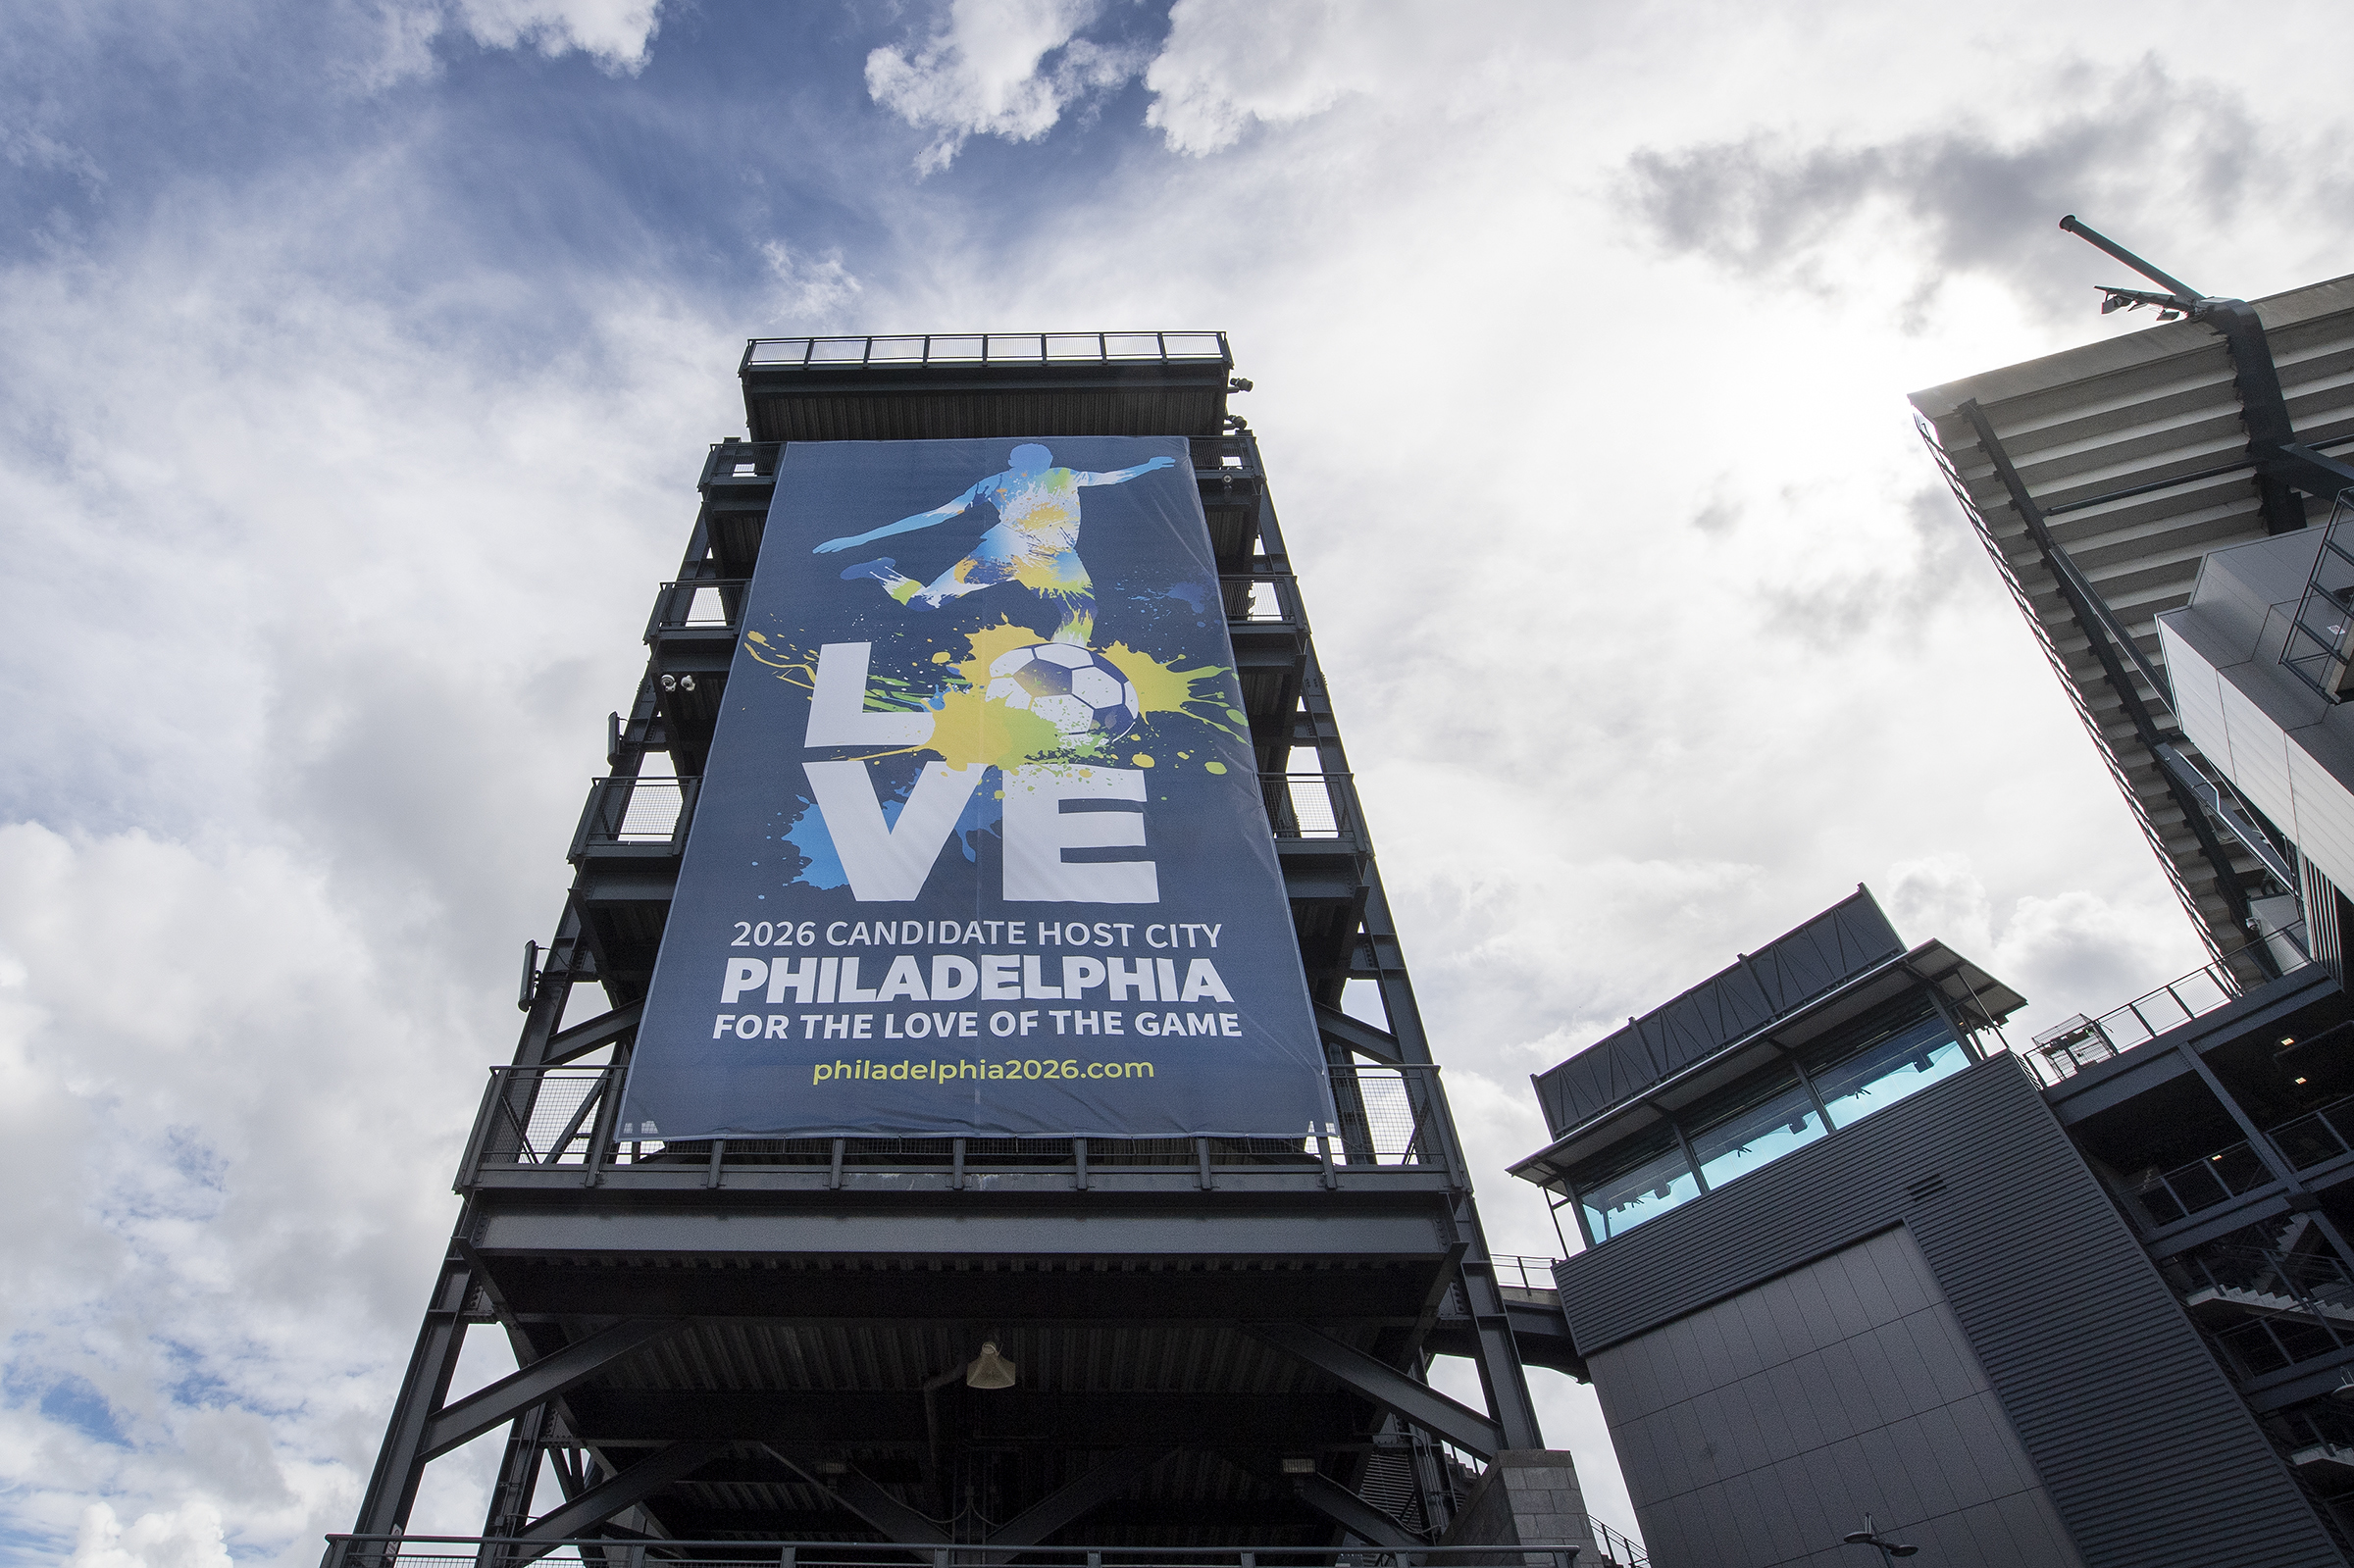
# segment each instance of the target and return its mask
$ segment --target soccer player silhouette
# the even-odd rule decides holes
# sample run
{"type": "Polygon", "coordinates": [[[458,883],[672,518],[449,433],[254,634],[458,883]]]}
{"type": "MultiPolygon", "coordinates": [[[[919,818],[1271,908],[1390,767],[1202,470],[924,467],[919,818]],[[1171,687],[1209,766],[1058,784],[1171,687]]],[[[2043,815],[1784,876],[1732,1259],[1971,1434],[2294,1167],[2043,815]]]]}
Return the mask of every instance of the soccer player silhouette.
{"type": "Polygon", "coordinates": [[[1131,469],[1097,474],[1055,467],[1049,448],[1027,443],[1011,450],[1008,470],[983,479],[945,504],[860,534],[831,539],[814,547],[813,553],[835,553],[890,535],[930,528],[985,501],[994,507],[999,520],[986,531],[968,554],[926,585],[898,572],[891,556],[863,562],[843,570],[842,579],[874,578],[891,598],[919,611],[933,610],[951,600],[1005,582],[1017,582],[1058,603],[1061,619],[1051,640],[1086,645],[1095,626],[1092,581],[1076,548],[1081,523],[1080,488],[1123,482],[1176,464],[1173,457],[1156,456],[1131,469]]]}

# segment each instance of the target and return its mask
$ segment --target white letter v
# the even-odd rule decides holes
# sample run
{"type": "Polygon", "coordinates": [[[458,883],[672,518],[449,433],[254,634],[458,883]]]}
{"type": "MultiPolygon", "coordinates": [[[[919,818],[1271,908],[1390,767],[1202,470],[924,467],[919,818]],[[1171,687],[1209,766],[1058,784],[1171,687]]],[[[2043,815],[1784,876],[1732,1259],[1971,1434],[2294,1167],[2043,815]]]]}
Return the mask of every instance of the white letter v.
{"type": "Polygon", "coordinates": [[[803,766],[836,851],[858,901],[909,901],[918,897],[935,861],[987,770],[985,763],[954,770],[936,760],[925,765],[895,824],[887,825],[866,764],[855,760],[804,762],[803,766]]]}

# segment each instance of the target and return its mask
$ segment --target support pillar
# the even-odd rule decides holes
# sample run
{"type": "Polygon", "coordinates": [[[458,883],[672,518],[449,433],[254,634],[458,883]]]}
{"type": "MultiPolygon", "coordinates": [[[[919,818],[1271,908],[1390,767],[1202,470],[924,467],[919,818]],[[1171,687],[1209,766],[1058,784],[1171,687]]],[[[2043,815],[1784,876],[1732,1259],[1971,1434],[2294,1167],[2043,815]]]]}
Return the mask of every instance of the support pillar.
{"type": "MultiPolygon", "coordinates": [[[[1509,1449],[1495,1455],[1441,1543],[1448,1546],[1496,1545],[1577,1549],[1585,1564],[1601,1561],[1590,1533],[1587,1510],[1569,1452],[1546,1449],[1509,1449]]],[[[1516,1555],[1525,1568],[1543,1568],[1559,1559],[1532,1551],[1519,1554],[1499,1553],[1494,1562],[1510,1563],[1516,1555]]]]}

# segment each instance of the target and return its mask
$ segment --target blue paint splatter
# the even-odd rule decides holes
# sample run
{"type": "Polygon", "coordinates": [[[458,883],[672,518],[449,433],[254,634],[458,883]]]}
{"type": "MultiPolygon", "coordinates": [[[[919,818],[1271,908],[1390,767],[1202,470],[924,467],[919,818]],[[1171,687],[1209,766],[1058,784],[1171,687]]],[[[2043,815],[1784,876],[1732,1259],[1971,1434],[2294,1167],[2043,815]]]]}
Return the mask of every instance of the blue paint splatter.
{"type": "Polygon", "coordinates": [[[984,782],[967,802],[955,829],[964,858],[970,863],[978,863],[978,835],[997,832],[1002,813],[1000,773],[992,768],[984,776],[984,782]]]}
{"type": "Polygon", "coordinates": [[[822,815],[813,803],[805,806],[784,836],[799,850],[808,864],[790,881],[819,889],[838,888],[846,885],[847,879],[824,823],[822,815]]]}
{"type": "MultiPolygon", "coordinates": [[[[846,885],[848,881],[818,806],[806,802],[782,837],[796,847],[808,864],[789,881],[798,885],[828,890],[846,885]]],[[[887,832],[895,827],[915,780],[911,779],[879,801],[887,832]]],[[[968,847],[967,858],[973,858],[968,847]]]]}

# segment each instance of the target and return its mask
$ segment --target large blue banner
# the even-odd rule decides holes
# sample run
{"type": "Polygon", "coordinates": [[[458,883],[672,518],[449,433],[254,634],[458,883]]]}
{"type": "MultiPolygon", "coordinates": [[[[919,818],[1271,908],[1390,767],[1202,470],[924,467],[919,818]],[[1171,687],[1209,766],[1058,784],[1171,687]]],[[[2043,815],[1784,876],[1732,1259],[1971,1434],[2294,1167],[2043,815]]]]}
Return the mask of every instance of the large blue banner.
{"type": "Polygon", "coordinates": [[[1037,441],[793,442],[786,448],[678,885],[635,1047],[619,1127],[624,1139],[764,1136],[1305,1136],[1329,1117],[1323,1061],[1250,742],[1205,524],[1183,438],[1056,437],[1037,441]]]}

